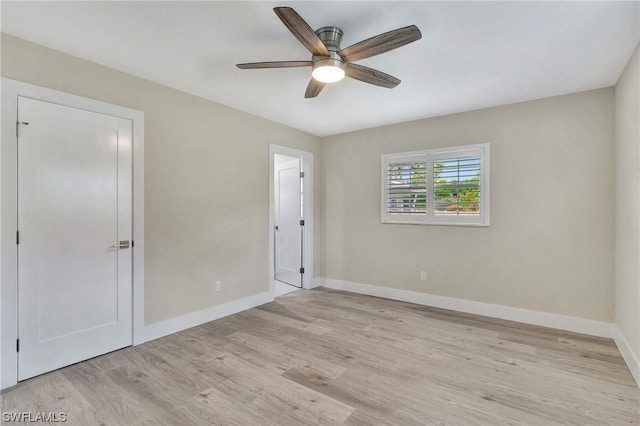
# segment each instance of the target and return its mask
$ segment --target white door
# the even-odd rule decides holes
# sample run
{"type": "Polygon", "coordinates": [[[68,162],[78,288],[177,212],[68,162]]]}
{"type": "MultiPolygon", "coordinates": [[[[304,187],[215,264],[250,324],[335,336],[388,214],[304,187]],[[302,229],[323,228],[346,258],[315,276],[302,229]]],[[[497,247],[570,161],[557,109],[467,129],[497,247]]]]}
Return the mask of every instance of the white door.
{"type": "Polygon", "coordinates": [[[18,97],[19,132],[18,143],[18,274],[19,330],[18,379],[21,380],[130,345],[132,340],[132,250],[126,247],[132,237],[132,121],[27,98],[18,97]]]}
{"type": "Polygon", "coordinates": [[[285,162],[278,161],[275,165],[274,193],[275,197],[275,279],[302,288],[302,228],[301,224],[302,216],[302,195],[301,160],[292,158],[285,162]]]}

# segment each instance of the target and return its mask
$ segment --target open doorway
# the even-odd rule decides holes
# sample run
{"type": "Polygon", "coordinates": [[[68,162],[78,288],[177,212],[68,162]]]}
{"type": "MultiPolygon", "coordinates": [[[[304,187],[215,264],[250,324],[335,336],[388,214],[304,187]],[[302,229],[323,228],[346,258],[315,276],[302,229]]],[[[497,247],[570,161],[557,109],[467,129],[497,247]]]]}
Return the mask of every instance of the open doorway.
{"type": "Polygon", "coordinates": [[[274,276],[276,287],[276,294],[287,293],[296,289],[302,288],[302,284],[304,269],[303,248],[304,240],[304,208],[303,204],[304,196],[304,173],[301,159],[275,153],[274,160],[274,205],[275,209],[274,232],[274,276]]]}
{"type": "Polygon", "coordinates": [[[271,287],[274,298],[304,288],[310,288],[312,237],[313,239],[311,212],[312,189],[311,182],[312,154],[294,149],[272,145],[270,155],[271,187],[270,196],[271,270],[271,287]]]}

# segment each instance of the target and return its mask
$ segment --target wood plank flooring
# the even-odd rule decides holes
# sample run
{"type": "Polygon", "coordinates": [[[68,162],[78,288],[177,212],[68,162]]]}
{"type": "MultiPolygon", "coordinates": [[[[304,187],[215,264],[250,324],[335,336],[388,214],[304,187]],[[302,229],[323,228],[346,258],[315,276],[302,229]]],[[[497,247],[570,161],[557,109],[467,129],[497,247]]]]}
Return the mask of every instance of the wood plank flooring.
{"type": "Polygon", "coordinates": [[[605,339],[332,290],[319,289],[288,294],[268,304],[135,347],[124,349],[25,381],[2,393],[2,412],[67,412],[67,424],[82,425],[424,425],[494,425],[511,424],[534,425],[638,425],[640,421],[640,392],[612,340],[605,339]]]}

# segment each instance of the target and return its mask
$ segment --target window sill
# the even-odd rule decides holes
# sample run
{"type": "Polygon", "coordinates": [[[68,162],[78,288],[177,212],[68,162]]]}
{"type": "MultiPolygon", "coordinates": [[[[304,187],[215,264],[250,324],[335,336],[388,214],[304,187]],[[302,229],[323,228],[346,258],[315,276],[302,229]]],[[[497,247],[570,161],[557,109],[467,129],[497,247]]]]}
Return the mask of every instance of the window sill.
{"type": "Polygon", "coordinates": [[[440,226],[447,226],[470,227],[484,227],[486,228],[490,226],[490,223],[474,223],[452,222],[431,222],[409,221],[393,221],[388,220],[384,221],[381,221],[381,224],[387,224],[410,225],[417,225],[440,226]]]}

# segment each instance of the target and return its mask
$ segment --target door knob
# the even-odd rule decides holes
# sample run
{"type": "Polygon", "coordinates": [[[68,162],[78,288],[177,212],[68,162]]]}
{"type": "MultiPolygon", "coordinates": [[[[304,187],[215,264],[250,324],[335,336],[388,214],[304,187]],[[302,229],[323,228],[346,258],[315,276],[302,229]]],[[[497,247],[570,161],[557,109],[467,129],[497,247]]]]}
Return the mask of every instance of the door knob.
{"type": "Polygon", "coordinates": [[[120,241],[119,244],[115,244],[110,247],[114,248],[117,248],[122,249],[129,248],[129,241],[127,240],[125,241],[120,241]]]}

